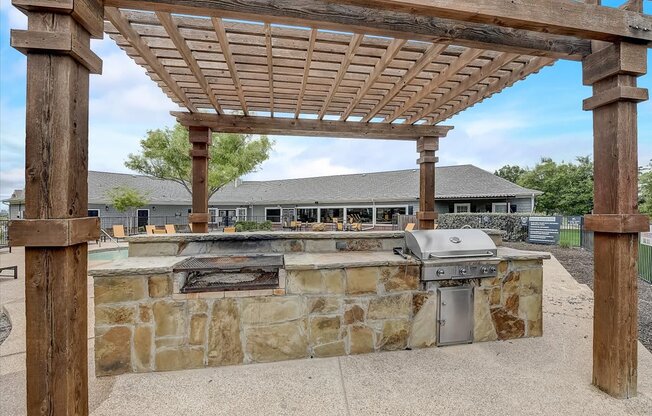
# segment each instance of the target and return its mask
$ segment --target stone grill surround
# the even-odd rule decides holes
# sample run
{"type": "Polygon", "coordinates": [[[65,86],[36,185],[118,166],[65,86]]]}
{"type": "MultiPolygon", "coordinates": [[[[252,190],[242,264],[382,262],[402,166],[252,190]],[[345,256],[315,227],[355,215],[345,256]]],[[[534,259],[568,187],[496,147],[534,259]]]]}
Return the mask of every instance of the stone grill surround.
{"type": "MultiPolygon", "coordinates": [[[[153,274],[146,268],[129,267],[130,261],[145,265],[147,258],[128,259],[121,269],[105,269],[92,272],[95,278],[95,358],[97,375],[174,370],[313,357],[325,357],[434,346],[436,338],[436,294],[420,290],[419,264],[384,252],[286,254],[285,288],[260,296],[229,294],[216,298],[190,296],[174,299],[171,267],[174,258],[148,259],[170,263],[169,271],[161,273],[161,265],[153,274]]],[[[499,277],[473,281],[475,300],[474,341],[501,340],[542,335],[542,255],[524,254],[501,248],[506,254],[499,265],[499,277]]]]}

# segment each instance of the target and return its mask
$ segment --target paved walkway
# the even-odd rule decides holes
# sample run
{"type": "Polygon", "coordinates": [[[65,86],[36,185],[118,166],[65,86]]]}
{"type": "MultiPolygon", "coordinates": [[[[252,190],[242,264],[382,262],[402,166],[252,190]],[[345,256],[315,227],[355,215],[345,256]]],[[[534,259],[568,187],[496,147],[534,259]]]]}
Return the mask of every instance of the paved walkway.
{"type": "MultiPolygon", "coordinates": [[[[92,362],[92,339],[89,340],[90,404],[92,415],[259,415],[431,415],[435,414],[464,415],[652,415],[652,354],[639,345],[639,396],[629,400],[612,399],[591,386],[592,293],[588,287],[578,284],[554,258],[544,263],[544,336],[540,338],[324,359],[312,359],[186,371],[94,378],[92,362]]],[[[0,304],[6,308],[15,328],[0,349],[0,415],[21,415],[25,413],[24,328],[24,301],[22,297],[23,274],[17,282],[0,280],[0,304]]],[[[9,259],[3,254],[0,259],[3,264],[9,259]]]]}

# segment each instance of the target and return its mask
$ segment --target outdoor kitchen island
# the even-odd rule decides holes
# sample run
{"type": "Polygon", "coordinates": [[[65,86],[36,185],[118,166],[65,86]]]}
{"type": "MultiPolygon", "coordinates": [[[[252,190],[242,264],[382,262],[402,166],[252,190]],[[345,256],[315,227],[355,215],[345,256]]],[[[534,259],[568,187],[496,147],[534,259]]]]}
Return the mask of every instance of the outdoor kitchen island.
{"type": "MultiPolygon", "coordinates": [[[[95,363],[97,375],[160,371],[317,357],[325,357],[436,346],[444,344],[504,340],[542,335],[542,261],[547,254],[520,251],[498,246],[496,255],[482,259],[480,263],[495,271],[494,276],[481,278],[457,278],[423,281],[422,274],[425,262],[414,256],[397,255],[392,249],[405,246],[404,232],[271,232],[263,233],[154,235],[130,237],[130,257],[90,269],[94,279],[95,323],[95,363]],[[443,333],[458,335],[458,340],[441,339],[443,333]]],[[[471,270],[479,264],[478,259],[466,257],[447,262],[471,270]]],[[[495,241],[500,242],[499,233],[489,231],[495,241]]]]}

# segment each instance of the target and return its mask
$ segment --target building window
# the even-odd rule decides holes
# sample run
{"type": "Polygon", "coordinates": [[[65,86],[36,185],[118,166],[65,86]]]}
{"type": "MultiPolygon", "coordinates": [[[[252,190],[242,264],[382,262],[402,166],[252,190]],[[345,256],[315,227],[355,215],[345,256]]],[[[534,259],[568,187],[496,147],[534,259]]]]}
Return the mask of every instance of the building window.
{"type": "Polygon", "coordinates": [[[246,221],[247,219],[247,208],[245,207],[238,207],[240,208],[236,208],[236,220],[239,221],[246,221]]]}
{"type": "Polygon", "coordinates": [[[88,217],[98,217],[100,216],[100,212],[99,209],[88,209],[87,214],[88,217]]]}
{"type": "Polygon", "coordinates": [[[376,224],[391,224],[392,220],[395,215],[405,215],[407,211],[406,207],[376,207],[376,224]]]}
{"type": "Polygon", "coordinates": [[[313,223],[318,222],[318,208],[297,208],[296,212],[297,220],[303,222],[309,223],[313,223]]]}
{"type": "Polygon", "coordinates": [[[373,223],[373,210],[370,206],[369,208],[347,208],[347,222],[352,223],[373,223]]]}
{"type": "Polygon", "coordinates": [[[454,213],[470,213],[471,211],[471,204],[469,203],[455,203],[454,206],[454,213]]]}
{"type": "Polygon", "coordinates": [[[492,203],[492,212],[495,213],[507,213],[508,211],[508,205],[506,202],[503,202],[499,203],[492,203]]]}
{"type": "Polygon", "coordinates": [[[137,212],[137,221],[138,227],[143,227],[147,225],[149,225],[149,209],[138,209],[137,212]]]}
{"type": "Polygon", "coordinates": [[[328,223],[332,223],[336,218],[339,222],[343,222],[344,209],[342,208],[321,208],[321,217],[320,222],[328,223]]]}
{"type": "Polygon", "coordinates": [[[279,208],[265,208],[265,217],[266,221],[270,221],[273,223],[280,223],[281,221],[281,209],[279,208]]]}
{"type": "Polygon", "coordinates": [[[217,208],[209,208],[208,213],[209,211],[209,221],[211,224],[215,224],[219,223],[220,220],[219,215],[219,209],[217,208]]]}

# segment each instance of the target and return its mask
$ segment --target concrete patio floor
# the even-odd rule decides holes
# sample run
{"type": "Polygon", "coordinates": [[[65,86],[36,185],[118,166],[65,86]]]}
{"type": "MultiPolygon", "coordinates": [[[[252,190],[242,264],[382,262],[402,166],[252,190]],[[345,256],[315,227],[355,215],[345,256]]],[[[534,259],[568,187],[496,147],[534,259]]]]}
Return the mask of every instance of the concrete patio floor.
{"type": "MultiPolygon", "coordinates": [[[[587,286],[578,284],[554,258],[544,262],[544,336],[540,338],[323,359],[313,359],[174,372],[95,378],[93,372],[93,340],[89,338],[89,401],[92,415],[262,415],[370,415],[429,415],[443,413],[457,415],[652,415],[652,354],[639,343],[639,397],[627,400],[614,400],[591,386],[592,292],[587,286]]],[[[11,254],[0,254],[0,265],[19,264],[20,279],[0,279],[0,304],[9,314],[13,327],[8,339],[0,347],[0,415],[25,415],[25,352],[24,283],[22,250],[17,249],[11,254]]]]}

